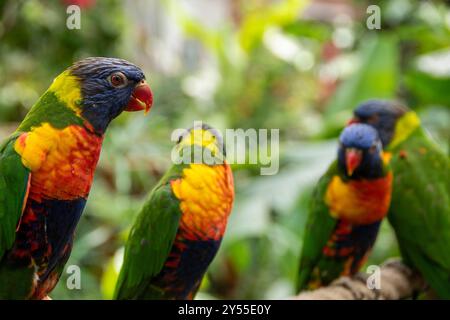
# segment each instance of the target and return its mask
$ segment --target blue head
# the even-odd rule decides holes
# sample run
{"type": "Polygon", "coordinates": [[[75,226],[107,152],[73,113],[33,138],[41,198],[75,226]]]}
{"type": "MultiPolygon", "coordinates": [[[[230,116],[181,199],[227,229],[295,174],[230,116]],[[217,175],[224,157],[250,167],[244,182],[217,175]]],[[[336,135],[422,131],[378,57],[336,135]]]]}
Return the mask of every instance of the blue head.
{"type": "Polygon", "coordinates": [[[370,125],[377,129],[378,133],[383,144],[383,146],[387,146],[393,137],[395,132],[395,127],[397,120],[403,116],[408,110],[407,108],[397,103],[390,101],[373,99],[360,104],[354,111],[354,117],[349,123],[365,123],[370,125]]]}
{"type": "Polygon", "coordinates": [[[132,111],[145,110],[148,112],[152,104],[153,98],[151,90],[145,80],[145,76],[141,69],[133,64],[125,60],[113,58],[93,57],[81,60],[69,68],[69,73],[79,79],[81,87],[82,100],[80,105],[82,117],[90,123],[96,132],[102,134],[106,129],[111,120],[118,116],[123,111],[132,111]]]}
{"type": "Polygon", "coordinates": [[[383,173],[382,144],[377,132],[373,127],[365,124],[352,124],[344,129],[340,136],[340,145],[338,151],[338,167],[346,176],[352,179],[356,179],[363,178],[368,179],[381,177],[383,173]]]}

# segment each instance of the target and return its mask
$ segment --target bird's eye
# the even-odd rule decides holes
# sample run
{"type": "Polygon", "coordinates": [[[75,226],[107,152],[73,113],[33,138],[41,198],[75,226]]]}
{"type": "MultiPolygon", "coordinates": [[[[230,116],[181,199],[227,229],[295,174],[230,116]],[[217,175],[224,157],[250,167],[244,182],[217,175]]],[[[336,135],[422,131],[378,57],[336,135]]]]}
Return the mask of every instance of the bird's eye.
{"type": "Polygon", "coordinates": [[[373,145],[369,148],[369,152],[371,153],[375,153],[377,150],[377,145],[375,144],[373,145]]]}
{"type": "Polygon", "coordinates": [[[126,77],[123,73],[119,72],[113,74],[109,77],[109,81],[113,87],[120,88],[126,86],[128,81],[126,77]]]}
{"type": "Polygon", "coordinates": [[[377,114],[373,114],[375,115],[370,116],[367,121],[368,124],[377,124],[379,121],[379,115],[377,114]]]}

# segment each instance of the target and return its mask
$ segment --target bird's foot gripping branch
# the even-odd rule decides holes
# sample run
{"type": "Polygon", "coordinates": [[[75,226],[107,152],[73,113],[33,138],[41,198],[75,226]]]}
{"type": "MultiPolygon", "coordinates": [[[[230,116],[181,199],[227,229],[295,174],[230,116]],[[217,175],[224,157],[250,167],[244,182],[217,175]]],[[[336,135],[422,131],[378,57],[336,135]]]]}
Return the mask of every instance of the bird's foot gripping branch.
{"type": "Polygon", "coordinates": [[[414,271],[397,259],[392,259],[385,262],[380,269],[378,288],[371,285],[370,280],[371,275],[361,272],[351,277],[342,277],[332,282],[329,286],[310,291],[303,291],[292,299],[299,300],[395,300],[411,298],[421,292],[425,291],[426,287],[424,280],[418,273],[414,271]]]}

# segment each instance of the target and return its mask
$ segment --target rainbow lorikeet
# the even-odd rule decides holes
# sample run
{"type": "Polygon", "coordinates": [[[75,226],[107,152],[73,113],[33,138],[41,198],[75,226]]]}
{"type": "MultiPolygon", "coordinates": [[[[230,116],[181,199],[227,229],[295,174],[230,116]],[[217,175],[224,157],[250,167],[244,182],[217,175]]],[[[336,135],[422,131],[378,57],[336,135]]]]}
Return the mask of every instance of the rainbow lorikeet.
{"type": "Polygon", "coordinates": [[[315,188],[310,204],[299,268],[298,290],[313,289],[328,284],[339,276],[355,274],[365,261],[376,239],[381,221],[388,211],[391,194],[392,173],[389,168],[388,161],[382,152],[382,145],[376,130],[365,124],[355,124],[344,129],[340,136],[337,158],[321,178],[315,188]]]}
{"type": "Polygon", "coordinates": [[[133,226],[125,249],[124,260],[115,289],[115,299],[193,299],[208,267],[217,252],[226,228],[228,217],[231,211],[234,198],[234,188],[231,168],[223,158],[224,150],[219,133],[205,125],[201,127],[195,127],[180,137],[176,151],[186,159],[182,163],[173,165],[151,192],[133,226]],[[196,152],[203,155],[208,154],[213,161],[200,161],[191,157],[196,152]]]}
{"type": "Polygon", "coordinates": [[[370,100],[355,108],[353,122],[361,122],[370,124],[377,129],[381,137],[385,150],[392,155],[391,165],[394,173],[392,203],[389,211],[388,218],[396,234],[402,256],[406,263],[420,271],[439,297],[450,300],[450,160],[429,137],[421,126],[419,118],[415,112],[395,102],[379,100],[370,100]]]}
{"type": "Polygon", "coordinates": [[[134,65],[124,60],[111,58],[87,58],[76,63],[60,74],[32,108],[18,128],[0,148],[0,299],[40,299],[45,297],[55,286],[70,254],[75,230],[89,194],[105,131],[110,121],[124,111],[150,110],[152,102],[152,94],[142,71],[134,65]]]}

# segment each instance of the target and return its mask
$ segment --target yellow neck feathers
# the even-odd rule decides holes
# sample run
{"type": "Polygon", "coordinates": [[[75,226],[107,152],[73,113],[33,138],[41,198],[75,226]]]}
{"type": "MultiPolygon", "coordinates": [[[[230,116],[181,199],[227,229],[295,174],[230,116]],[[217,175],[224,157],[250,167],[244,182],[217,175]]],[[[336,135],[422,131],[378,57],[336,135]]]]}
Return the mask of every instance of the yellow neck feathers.
{"type": "Polygon", "coordinates": [[[388,166],[392,158],[392,153],[390,152],[385,151],[383,152],[382,153],[382,160],[385,166],[388,166]]]}
{"type": "Polygon", "coordinates": [[[48,90],[53,92],[59,100],[63,102],[79,116],[81,111],[79,106],[82,98],[80,84],[78,78],[70,74],[70,72],[66,70],[57,77],[56,77],[51,85],[48,90]]]}
{"type": "Polygon", "coordinates": [[[210,131],[199,128],[195,128],[190,130],[189,134],[183,137],[178,146],[179,150],[185,147],[196,145],[205,148],[209,149],[213,155],[220,155],[221,151],[218,144],[217,139],[210,131]]]}
{"type": "Polygon", "coordinates": [[[414,130],[416,130],[420,125],[420,119],[414,111],[409,111],[402,116],[396,123],[394,135],[389,145],[390,149],[396,146],[402,142],[410,136],[414,130]]]}

